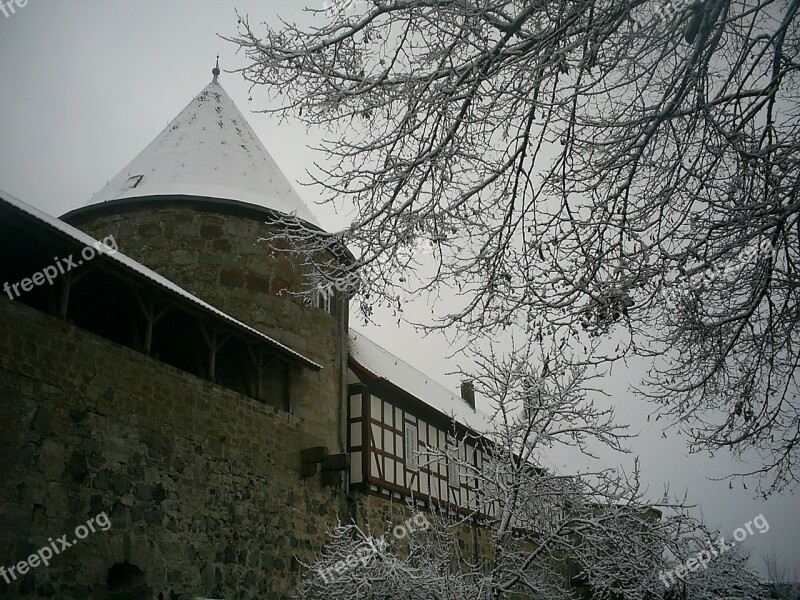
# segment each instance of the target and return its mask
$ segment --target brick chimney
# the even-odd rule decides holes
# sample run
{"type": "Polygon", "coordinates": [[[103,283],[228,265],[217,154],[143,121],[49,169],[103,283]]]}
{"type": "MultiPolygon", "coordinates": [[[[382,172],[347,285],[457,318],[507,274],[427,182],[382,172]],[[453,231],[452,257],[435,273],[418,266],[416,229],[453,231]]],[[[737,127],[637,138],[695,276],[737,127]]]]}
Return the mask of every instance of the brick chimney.
{"type": "Polygon", "coordinates": [[[461,386],[461,396],[464,401],[474,409],[475,409],[475,394],[474,385],[472,381],[462,381],[461,386]]]}

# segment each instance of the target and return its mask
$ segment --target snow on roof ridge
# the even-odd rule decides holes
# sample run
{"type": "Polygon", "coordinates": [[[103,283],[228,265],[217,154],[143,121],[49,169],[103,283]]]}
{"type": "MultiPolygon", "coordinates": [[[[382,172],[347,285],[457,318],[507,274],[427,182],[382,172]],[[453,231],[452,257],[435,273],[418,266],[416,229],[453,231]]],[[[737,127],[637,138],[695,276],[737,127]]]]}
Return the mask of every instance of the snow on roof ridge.
{"type": "MultiPolygon", "coordinates": [[[[464,400],[448,388],[401,358],[389,350],[381,346],[376,342],[361,332],[351,328],[349,332],[362,338],[367,342],[373,345],[382,352],[395,360],[396,364],[400,364],[426,379],[426,384],[429,382],[456,398],[462,401],[464,400]]],[[[476,413],[478,409],[474,409],[465,402],[465,406],[476,413]]]]}
{"type": "Polygon", "coordinates": [[[85,204],[89,206],[126,198],[185,195],[240,201],[274,210],[287,215],[295,215],[306,222],[319,226],[314,216],[272,157],[236,105],[218,81],[214,79],[127,165],[85,204]]]}
{"type": "MultiPolygon", "coordinates": [[[[117,250],[112,254],[106,252],[104,256],[123,265],[148,279],[152,282],[238,327],[299,359],[305,364],[321,370],[322,366],[267,335],[244,323],[200,299],[173,282],[117,250]]],[[[94,238],[63,221],[46,213],[0,189],[0,202],[4,202],[31,216],[88,247],[92,247],[98,242],[94,238]]]]}
{"type": "Polygon", "coordinates": [[[381,346],[357,330],[349,328],[349,345],[350,353],[358,364],[407,392],[425,404],[479,433],[485,433],[490,429],[491,423],[490,417],[478,409],[474,409],[462,398],[437,381],[381,346]],[[410,371],[417,376],[416,381],[407,379],[403,370],[410,371]],[[387,358],[394,363],[394,368],[381,362],[387,358]],[[425,382],[420,382],[418,378],[424,378],[425,382]],[[420,389],[427,385],[430,389],[420,389]]]}
{"type": "MultiPolygon", "coordinates": [[[[468,427],[485,438],[490,440],[494,439],[496,433],[493,425],[491,416],[478,409],[473,409],[459,396],[438,382],[384,348],[357,330],[350,328],[349,333],[349,345],[350,353],[360,365],[376,375],[386,380],[407,392],[435,410],[451,418],[455,418],[456,422],[468,427]],[[385,372],[377,362],[374,356],[364,356],[361,351],[366,349],[354,347],[360,342],[370,345],[378,352],[393,359],[396,365],[404,367],[425,378],[427,384],[443,392],[456,402],[456,406],[448,407],[456,410],[450,410],[445,406],[438,406],[423,394],[412,390],[395,376],[385,372]]],[[[540,451],[536,454],[538,460],[554,473],[564,473],[565,471],[557,466],[544,452],[540,451]]]]}

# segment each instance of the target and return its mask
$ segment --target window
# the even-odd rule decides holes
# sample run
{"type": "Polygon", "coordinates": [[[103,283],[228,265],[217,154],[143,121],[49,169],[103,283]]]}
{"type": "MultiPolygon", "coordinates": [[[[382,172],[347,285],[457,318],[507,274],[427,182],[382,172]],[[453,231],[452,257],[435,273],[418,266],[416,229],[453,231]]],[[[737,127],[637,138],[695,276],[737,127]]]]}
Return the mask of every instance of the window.
{"type": "Polygon", "coordinates": [[[316,295],[316,307],[322,309],[329,314],[333,314],[333,305],[334,307],[333,299],[334,295],[332,290],[327,289],[323,289],[318,291],[316,295]]]}
{"type": "Polygon", "coordinates": [[[124,191],[138,187],[142,180],[144,175],[136,175],[128,178],[122,191],[124,191]]]}
{"type": "Polygon", "coordinates": [[[448,483],[451,487],[460,488],[460,479],[459,466],[457,462],[459,448],[454,440],[448,440],[448,450],[447,469],[448,483]]]}
{"type": "Polygon", "coordinates": [[[406,423],[405,428],[405,435],[404,444],[406,468],[410,470],[418,470],[418,442],[417,427],[406,423]]]}

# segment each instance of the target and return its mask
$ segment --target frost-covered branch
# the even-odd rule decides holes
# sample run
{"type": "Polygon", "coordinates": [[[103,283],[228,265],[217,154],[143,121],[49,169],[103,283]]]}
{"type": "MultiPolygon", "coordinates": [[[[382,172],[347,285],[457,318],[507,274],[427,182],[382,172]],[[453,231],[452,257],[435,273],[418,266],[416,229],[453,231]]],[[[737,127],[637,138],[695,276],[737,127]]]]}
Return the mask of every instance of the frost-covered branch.
{"type": "Polygon", "coordinates": [[[370,0],[345,11],[318,12],[319,26],[305,29],[287,23],[258,29],[242,18],[238,35],[229,38],[247,54],[246,79],[281,99],[280,115],[328,127],[331,133],[320,148],[329,160],[312,175],[330,201],[356,211],[350,228],[327,236],[307,230],[292,235],[303,249],[328,248],[332,238],[352,248],[357,258],[349,267],[361,276],[359,303],[366,317],[381,300],[401,313],[404,299],[424,291],[456,290],[460,305],[439,311],[437,325],[461,331],[464,342],[506,326],[560,340],[576,349],[594,337],[624,340],[607,360],[637,355],[658,358],[642,393],[654,397],[694,440],[694,449],[762,452],[766,491],[796,480],[800,419],[797,391],[800,239],[800,185],[798,0],[702,0],[668,5],[642,0],[486,0],[370,0]],[[420,270],[411,249],[422,239],[434,246],[435,267],[420,270]],[[751,254],[768,243],[771,252],[751,254]]]}
{"type": "Polygon", "coordinates": [[[406,598],[451,599],[538,597],[547,600],[574,598],[581,588],[590,588],[595,598],[623,597],[633,599],[660,597],[665,589],[657,575],[682,548],[680,540],[699,527],[679,503],[666,496],[649,501],[639,484],[638,463],[630,474],[600,465],[595,469],[564,473],[547,466],[543,460],[547,452],[560,445],[589,456],[598,444],[623,452],[626,429],[615,425],[613,411],[596,406],[585,370],[566,364],[563,353],[538,354],[539,346],[525,346],[505,357],[486,352],[483,370],[475,374],[475,388],[490,396],[495,406],[494,427],[488,431],[468,434],[469,441],[481,454],[481,460],[453,448],[468,441],[454,432],[446,449],[429,445],[419,458],[420,465],[441,462],[456,466],[460,480],[476,491],[475,500],[460,507],[423,498],[409,497],[409,512],[424,510],[431,525],[409,537],[408,546],[396,546],[363,565],[357,564],[369,537],[353,524],[333,531],[331,544],[311,568],[303,588],[307,598],[340,599],[358,597],[396,599],[406,598]],[[335,578],[320,579],[319,573],[346,564],[349,555],[354,566],[335,578]]]}

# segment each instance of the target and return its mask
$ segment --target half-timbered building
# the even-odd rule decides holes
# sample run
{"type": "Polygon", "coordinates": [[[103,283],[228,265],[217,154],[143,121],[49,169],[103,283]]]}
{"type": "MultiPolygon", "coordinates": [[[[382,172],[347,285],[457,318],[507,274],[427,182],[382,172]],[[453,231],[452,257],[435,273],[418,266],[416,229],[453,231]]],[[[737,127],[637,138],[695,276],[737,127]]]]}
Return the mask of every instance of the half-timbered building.
{"type": "Polygon", "coordinates": [[[481,434],[489,429],[489,417],[475,408],[474,390],[469,382],[463,383],[460,397],[359,333],[351,330],[349,338],[348,425],[348,449],[351,454],[350,487],[391,497],[395,496],[442,504],[461,511],[477,510],[477,486],[464,464],[482,469],[481,434]]]}

